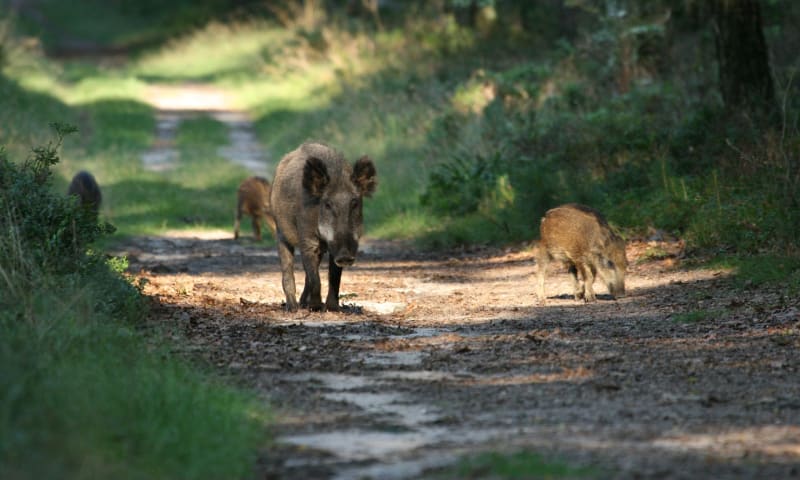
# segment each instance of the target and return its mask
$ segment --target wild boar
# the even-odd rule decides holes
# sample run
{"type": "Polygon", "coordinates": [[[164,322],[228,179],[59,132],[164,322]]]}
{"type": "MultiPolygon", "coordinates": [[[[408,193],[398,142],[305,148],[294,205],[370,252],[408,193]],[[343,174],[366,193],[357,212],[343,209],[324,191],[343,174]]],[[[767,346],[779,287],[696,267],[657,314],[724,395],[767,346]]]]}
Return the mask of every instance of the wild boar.
{"type": "Polygon", "coordinates": [[[79,205],[89,208],[96,214],[99,210],[102,200],[102,196],[100,188],[93,175],[86,171],[79,171],[72,179],[66,194],[77,196],[79,205]]]}
{"type": "Polygon", "coordinates": [[[625,242],[612,231],[604,217],[597,211],[587,206],[576,204],[567,204],[548,210],[541,221],[540,230],[541,238],[537,254],[538,272],[538,296],[541,303],[546,304],[544,284],[546,271],[550,262],[554,260],[564,262],[572,275],[574,284],[574,298],[592,302],[597,301],[592,285],[598,273],[613,297],[624,295],[625,289],[624,284],[627,261],[625,253],[625,242]]]}
{"type": "Polygon", "coordinates": [[[261,221],[264,221],[270,229],[274,238],[276,228],[274,219],[271,212],[270,203],[270,194],[271,188],[269,183],[265,178],[257,176],[251,176],[241,182],[237,192],[237,205],[235,217],[234,232],[234,238],[238,240],[239,236],[241,219],[244,213],[252,217],[252,226],[255,237],[259,242],[262,238],[261,231],[261,221]]]}
{"type": "Polygon", "coordinates": [[[360,238],[363,233],[362,201],[373,194],[377,185],[376,170],[372,160],[366,156],[361,157],[351,166],[339,152],[322,143],[304,143],[300,147],[284,156],[277,167],[271,194],[271,204],[277,227],[277,242],[282,274],[282,285],[286,298],[286,308],[290,311],[297,311],[298,303],[295,296],[294,263],[294,249],[299,246],[305,274],[305,285],[300,298],[299,306],[313,310],[322,310],[319,268],[323,255],[327,252],[329,256],[329,286],[324,307],[331,311],[339,310],[339,292],[342,269],[354,263],[360,238]]]}

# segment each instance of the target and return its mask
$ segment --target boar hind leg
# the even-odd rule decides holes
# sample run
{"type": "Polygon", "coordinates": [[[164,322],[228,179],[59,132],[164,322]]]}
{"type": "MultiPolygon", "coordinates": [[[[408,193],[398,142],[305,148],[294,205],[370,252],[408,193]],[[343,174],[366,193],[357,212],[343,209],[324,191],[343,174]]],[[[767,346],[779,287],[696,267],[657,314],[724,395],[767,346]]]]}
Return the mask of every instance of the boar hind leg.
{"type": "Polygon", "coordinates": [[[286,309],[290,311],[295,311],[299,308],[296,298],[296,293],[294,275],[294,248],[285,241],[285,239],[278,240],[278,250],[282,274],[282,284],[286,299],[286,309]]]}
{"type": "Polygon", "coordinates": [[[259,217],[258,215],[254,215],[252,219],[252,226],[255,237],[259,242],[262,239],[261,232],[259,217]]]}
{"type": "Polygon", "coordinates": [[[240,201],[238,205],[237,204],[237,209],[235,213],[234,230],[234,239],[238,239],[239,237],[241,217],[242,216],[241,203],[240,201]]]}
{"type": "Polygon", "coordinates": [[[338,302],[341,277],[343,269],[336,264],[332,255],[329,255],[329,283],[326,301],[326,308],[330,311],[339,311],[339,304],[338,302]]]}
{"type": "Polygon", "coordinates": [[[302,256],[303,264],[306,276],[304,288],[301,297],[300,305],[305,308],[306,307],[313,311],[318,311],[322,310],[321,292],[321,285],[319,273],[319,267],[323,253],[320,249],[310,252],[304,252],[302,256]]]}
{"type": "Polygon", "coordinates": [[[549,259],[547,255],[540,254],[537,258],[538,273],[538,277],[537,296],[541,305],[546,305],[545,285],[545,281],[546,271],[549,263],[549,259]]]}
{"type": "Polygon", "coordinates": [[[265,221],[272,234],[273,238],[277,239],[276,226],[276,222],[274,218],[271,213],[266,213],[265,216],[265,221]]]}

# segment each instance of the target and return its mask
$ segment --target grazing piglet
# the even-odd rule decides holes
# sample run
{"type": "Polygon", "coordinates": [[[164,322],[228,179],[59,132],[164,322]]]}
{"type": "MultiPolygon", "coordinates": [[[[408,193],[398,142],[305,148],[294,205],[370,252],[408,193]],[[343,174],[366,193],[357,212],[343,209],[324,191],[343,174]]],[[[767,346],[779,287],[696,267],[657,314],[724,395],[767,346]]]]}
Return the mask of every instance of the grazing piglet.
{"type": "Polygon", "coordinates": [[[68,188],[67,194],[77,196],[79,205],[89,208],[96,214],[98,213],[102,199],[101,191],[95,179],[92,174],[86,171],[80,171],[74,175],[68,188]]]}
{"type": "Polygon", "coordinates": [[[298,309],[294,277],[294,249],[299,246],[306,278],[299,306],[313,310],[322,310],[319,268],[324,253],[329,253],[329,285],[325,306],[330,312],[339,310],[339,291],[342,269],[354,263],[359,241],[363,232],[362,199],[374,193],[377,183],[375,166],[370,158],[363,156],[351,166],[340,153],[321,143],[305,143],[285,156],[277,167],[271,195],[271,203],[277,227],[277,242],[282,274],[282,284],[286,299],[286,307],[290,312],[298,309]]]}
{"type": "Polygon", "coordinates": [[[540,228],[541,238],[537,254],[538,272],[538,296],[541,303],[545,305],[546,299],[544,285],[545,276],[548,265],[553,260],[563,262],[567,265],[574,282],[574,296],[576,300],[583,299],[587,302],[597,301],[592,287],[596,274],[600,275],[612,296],[620,296],[625,294],[624,280],[627,263],[625,252],[625,242],[612,231],[604,217],[597,211],[589,207],[577,204],[566,204],[547,211],[541,222],[540,228]]]}
{"type": "Polygon", "coordinates": [[[270,206],[270,184],[265,178],[257,176],[253,176],[243,180],[238,189],[237,196],[237,206],[235,218],[234,233],[234,238],[238,240],[239,236],[241,220],[243,213],[252,217],[252,225],[253,231],[257,240],[261,241],[261,220],[264,220],[270,229],[274,238],[276,229],[270,206]]]}

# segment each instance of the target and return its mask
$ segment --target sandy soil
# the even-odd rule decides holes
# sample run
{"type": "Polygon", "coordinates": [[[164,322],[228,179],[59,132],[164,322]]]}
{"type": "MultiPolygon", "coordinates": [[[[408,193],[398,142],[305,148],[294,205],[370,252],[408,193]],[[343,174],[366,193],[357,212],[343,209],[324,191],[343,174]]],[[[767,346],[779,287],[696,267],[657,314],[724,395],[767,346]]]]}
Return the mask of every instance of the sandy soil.
{"type": "MultiPolygon", "coordinates": [[[[135,238],[118,249],[130,256],[132,272],[149,280],[144,292],[153,298],[152,321],[172,327],[188,340],[182,354],[209,361],[236,381],[256,390],[273,407],[275,444],[262,454],[256,478],[424,478],[442,474],[441,469],[461,456],[487,450],[506,452],[527,449],[580,466],[592,466],[601,478],[786,478],[800,476],[800,302],[771,289],[733,289],[728,271],[680,269],[678,243],[631,243],[626,297],[615,301],[596,283],[599,301],[590,305],[571,299],[567,271],[554,271],[547,284],[548,304],[541,307],[534,294],[535,264],[532,250],[481,250],[427,254],[397,243],[366,241],[355,266],[345,271],[342,282],[344,313],[284,312],[276,250],[249,240],[232,241],[232,231],[135,238]],[[659,250],[663,258],[640,261],[659,250]]],[[[298,269],[297,282],[301,287],[304,275],[298,269]]]]}

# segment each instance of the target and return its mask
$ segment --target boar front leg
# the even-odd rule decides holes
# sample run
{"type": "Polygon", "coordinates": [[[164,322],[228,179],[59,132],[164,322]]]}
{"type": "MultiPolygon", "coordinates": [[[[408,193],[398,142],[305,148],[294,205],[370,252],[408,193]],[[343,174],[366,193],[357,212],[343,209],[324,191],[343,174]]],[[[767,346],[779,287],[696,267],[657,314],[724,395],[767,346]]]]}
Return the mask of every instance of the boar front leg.
{"type": "Polygon", "coordinates": [[[303,252],[302,257],[306,278],[303,292],[301,296],[301,306],[306,307],[313,311],[317,311],[322,310],[321,291],[321,285],[319,273],[319,268],[323,251],[318,247],[307,250],[303,252]]]}
{"type": "Polygon", "coordinates": [[[579,268],[582,274],[584,283],[584,299],[587,303],[596,301],[596,296],[593,290],[594,276],[594,269],[589,265],[584,264],[580,264],[579,268]]]}
{"type": "Polygon", "coordinates": [[[546,305],[545,283],[545,279],[546,273],[549,263],[549,259],[547,255],[540,253],[537,258],[538,270],[538,279],[537,294],[539,301],[542,305],[546,305]]]}
{"type": "Polygon", "coordinates": [[[329,283],[326,301],[326,308],[330,311],[339,311],[339,305],[338,301],[339,295],[341,277],[343,269],[336,264],[332,255],[329,255],[329,283]]]}
{"type": "Polygon", "coordinates": [[[579,275],[577,266],[573,263],[568,263],[568,270],[573,280],[573,295],[575,300],[579,300],[584,298],[585,294],[585,288],[584,283],[581,279],[579,275]]]}
{"type": "MultiPolygon", "coordinates": [[[[300,306],[304,308],[309,308],[309,298],[312,287],[311,277],[306,273],[306,279],[304,284],[304,288],[301,295],[300,300],[300,306]]],[[[317,265],[321,264],[321,260],[323,253],[321,250],[312,249],[313,254],[317,255],[317,265]]],[[[306,263],[304,260],[304,270],[306,267],[306,263]]],[[[318,272],[318,268],[314,271],[318,272]]]]}
{"type": "Polygon", "coordinates": [[[234,231],[234,239],[239,239],[240,226],[242,214],[242,200],[240,197],[237,202],[237,206],[235,214],[234,231]]]}
{"type": "Polygon", "coordinates": [[[295,311],[299,308],[296,298],[296,294],[294,274],[294,247],[287,243],[285,239],[281,237],[278,242],[278,250],[281,267],[282,277],[282,284],[286,299],[286,309],[290,311],[295,311]]]}

